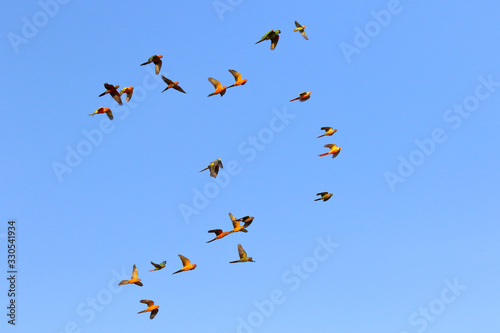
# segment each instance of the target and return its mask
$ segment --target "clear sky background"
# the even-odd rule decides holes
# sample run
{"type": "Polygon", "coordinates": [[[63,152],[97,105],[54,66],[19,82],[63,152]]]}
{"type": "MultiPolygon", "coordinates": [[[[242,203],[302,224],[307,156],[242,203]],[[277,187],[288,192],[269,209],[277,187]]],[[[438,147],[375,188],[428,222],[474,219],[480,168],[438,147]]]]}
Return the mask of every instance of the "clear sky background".
{"type": "Polygon", "coordinates": [[[7,325],[8,281],[0,282],[0,331],[35,332],[244,332],[326,332],[330,333],[499,332],[499,327],[499,160],[500,51],[499,4],[493,1],[458,2],[442,1],[244,1],[69,1],[65,3],[28,1],[6,3],[0,15],[2,79],[0,117],[2,137],[0,247],[2,276],[6,276],[7,220],[17,220],[17,261],[16,328],[7,325]],[[247,234],[235,233],[207,245],[209,228],[231,229],[229,211],[238,217],[249,215],[256,217],[247,234]],[[138,66],[156,53],[164,56],[161,74],[180,82],[187,95],[171,90],[161,93],[165,85],[150,66],[138,66]],[[131,102],[119,107],[110,96],[98,97],[106,83],[137,88],[131,102]],[[214,90],[207,78],[212,76],[228,86],[234,80],[228,69],[238,70],[249,83],[229,89],[225,96],[206,97],[214,90]],[[219,157],[225,166],[216,180],[199,171],[219,157]],[[155,319],[137,313],[145,308],[140,299],[153,299],[161,308],[155,319]],[[254,45],[270,29],[282,30],[276,50],[269,50],[270,41],[254,45]],[[135,263],[144,286],[117,286],[119,278],[129,278],[135,263]],[[199,266],[195,270],[171,275],[182,266],[177,254],[183,254],[199,266]],[[237,258],[239,242],[256,263],[228,264],[237,258]],[[343,147],[337,158],[318,157],[330,142],[343,147]],[[116,118],[111,123],[104,115],[86,116],[101,106],[111,108],[116,118]],[[295,20],[306,26],[309,42],[293,31],[295,20]],[[324,125],[339,129],[333,136],[316,139],[324,125]],[[290,103],[301,91],[312,91],[310,101],[290,103]],[[317,191],[334,193],[329,202],[314,202],[317,191]],[[150,262],[167,261],[167,268],[153,273],[150,262]]]}

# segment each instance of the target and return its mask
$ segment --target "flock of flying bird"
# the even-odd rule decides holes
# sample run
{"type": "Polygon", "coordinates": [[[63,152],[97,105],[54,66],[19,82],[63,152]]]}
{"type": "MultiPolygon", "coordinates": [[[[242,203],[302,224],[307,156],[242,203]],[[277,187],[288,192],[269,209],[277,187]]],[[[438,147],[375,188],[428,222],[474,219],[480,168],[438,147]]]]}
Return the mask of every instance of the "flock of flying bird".
{"type": "MultiPolygon", "coordinates": [[[[206,242],[209,243],[218,240],[232,233],[239,232],[248,233],[246,228],[250,226],[254,219],[252,216],[247,216],[237,219],[233,214],[228,213],[234,229],[225,232],[221,229],[213,229],[208,231],[208,233],[213,233],[216,237],[206,242]]],[[[119,86],[106,83],[104,85],[106,91],[99,95],[99,97],[109,94],[119,105],[122,105],[121,95],[126,94],[126,102],[129,102],[132,97],[134,89],[132,86],[123,88],[118,92],[119,86]]],[[[210,77],[208,79],[213,85],[216,90],[207,97],[220,94],[221,98],[226,92],[226,89],[236,86],[244,85],[248,79],[243,79],[240,73],[230,69],[229,72],[234,76],[235,82],[228,87],[224,86],[217,80],[210,77]]],[[[264,35],[256,44],[260,43],[267,40],[271,40],[271,50],[274,50],[279,40],[280,30],[271,30],[264,35]]],[[[200,171],[210,170],[210,176],[216,178],[219,172],[219,168],[223,168],[222,159],[218,158],[210,163],[207,167],[200,171]]],[[[157,314],[159,310],[159,305],[155,305],[153,300],[140,300],[140,302],[147,305],[146,309],[137,313],[150,312],[150,319],[153,319],[157,314]]],[[[153,63],[155,66],[155,74],[159,75],[162,65],[162,55],[153,55],[145,62],[140,65],[143,66],[153,63]]],[[[139,286],[143,286],[142,280],[138,278],[138,269],[134,263],[131,279],[127,280],[122,280],[119,285],[135,284],[139,286]]],[[[239,259],[228,263],[250,262],[254,262],[253,258],[248,256],[241,244],[238,244],[238,249],[239,259]]],[[[174,274],[195,269],[197,265],[191,263],[189,259],[179,254],[183,267],[172,274],[174,274]]],[[[171,88],[183,93],[187,93],[179,86],[179,81],[173,81],[162,75],[162,79],[167,85],[163,92],[171,88]]],[[[322,156],[331,155],[334,159],[340,152],[341,148],[334,144],[327,144],[323,146],[330,149],[328,152],[317,156],[322,156]]],[[[88,115],[93,116],[97,114],[106,114],[110,120],[113,120],[113,113],[109,108],[101,107],[93,113],[88,115]]],[[[311,92],[301,92],[298,97],[290,100],[290,102],[298,100],[301,102],[307,101],[311,96],[311,92]]],[[[309,40],[305,32],[305,27],[295,21],[296,29],[292,30],[299,33],[307,40],[309,40]]],[[[326,192],[320,192],[314,201],[322,200],[325,201],[329,200],[333,194],[326,192]]],[[[320,129],[326,132],[317,138],[325,136],[332,136],[337,130],[330,127],[323,127],[320,129]]],[[[151,262],[154,267],[156,267],[149,272],[161,270],[166,267],[166,260],[158,264],[151,262]]]]}

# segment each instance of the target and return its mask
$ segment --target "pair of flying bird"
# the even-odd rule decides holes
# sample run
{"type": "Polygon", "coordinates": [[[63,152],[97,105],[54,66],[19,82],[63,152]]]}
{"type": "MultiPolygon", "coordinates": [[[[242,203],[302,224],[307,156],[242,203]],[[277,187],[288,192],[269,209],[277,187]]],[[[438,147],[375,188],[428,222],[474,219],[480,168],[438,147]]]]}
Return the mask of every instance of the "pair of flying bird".
{"type": "MultiPolygon", "coordinates": [[[[257,44],[266,40],[270,40],[271,42],[271,50],[274,50],[279,40],[279,34],[282,32],[279,30],[271,30],[265,34],[259,41],[254,44],[257,44]]],[[[296,20],[295,22],[296,29],[292,30],[295,32],[299,31],[301,35],[307,40],[308,40],[308,38],[305,32],[306,25],[302,26],[296,20]]]]}
{"type": "Polygon", "coordinates": [[[208,233],[213,233],[217,236],[215,238],[206,242],[208,243],[212,242],[218,239],[220,239],[232,233],[237,232],[243,232],[247,233],[248,231],[245,229],[253,222],[254,218],[255,217],[246,216],[242,218],[238,219],[236,219],[232,213],[228,213],[231,220],[233,227],[234,228],[230,231],[223,232],[223,230],[221,229],[217,229],[209,230],[208,233]],[[241,221],[243,224],[242,226],[240,223],[241,221]]]}
{"type": "Polygon", "coordinates": [[[213,78],[209,77],[208,79],[213,85],[215,89],[216,90],[212,93],[207,96],[209,97],[213,96],[219,94],[220,94],[221,97],[226,93],[226,89],[236,86],[244,85],[247,81],[247,79],[243,79],[240,73],[234,70],[230,69],[228,71],[232,74],[235,80],[235,83],[228,87],[224,86],[222,86],[220,82],[217,80],[213,78]]]}
{"type": "MultiPolygon", "coordinates": [[[[134,89],[132,86],[123,88],[119,93],[118,91],[119,85],[112,85],[105,82],[104,86],[107,90],[98,96],[101,97],[107,94],[110,94],[116,102],[120,105],[122,105],[121,95],[126,94],[126,102],[129,102],[133,94],[134,89]]],[[[88,116],[93,116],[97,114],[106,114],[110,120],[113,120],[113,115],[112,111],[108,108],[101,107],[88,116]]]]}
{"type": "MultiPolygon", "coordinates": [[[[335,158],[340,152],[342,148],[337,146],[336,144],[328,144],[324,145],[325,148],[329,148],[331,150],[326,153],[318,155],[320,157],[328,155],[332,155],[332,158],[335,158]]],[[[325,131],[325,133],[317,137],[319,138],[325,136],[330,136],[337,132],[337,129],[333,129],[332,127],[323,127],[320,129],[325,131]]]]}

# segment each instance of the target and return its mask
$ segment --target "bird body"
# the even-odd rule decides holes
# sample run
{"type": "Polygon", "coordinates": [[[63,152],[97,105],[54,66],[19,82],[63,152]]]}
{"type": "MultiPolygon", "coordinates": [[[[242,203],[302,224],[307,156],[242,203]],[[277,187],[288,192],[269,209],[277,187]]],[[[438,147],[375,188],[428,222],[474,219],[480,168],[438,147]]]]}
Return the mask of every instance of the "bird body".
{"type": "Polygon", "coordinates": [[[114,86],[110,84],[106,83],[105,82],[104,86],[107,90],[98,96],[101,97],[109,93],[118,104],[121,105],[123,104],[121,99],[120,94],[117,90],[119,88],[119,84],[114,86]]]}
{"type": "Polygon", "coordinates": [[[295,20],[295,24],[297,28],[292,31],[296,32],[299,31],[302,36],[307,40],[308,40],[308,38],[306,34],[304,29],[306,28],[306,25],[303,26],[301,25],[296,21],[295,20]]]}
{"type": "Polygon", "coordinates": [[[138,271],[136,266],[134,263],[133,267],[133,271],[130,280],[122,280],[119,284],[119,285],[134,284],[141,286],[143,286],[142,282],[141,281],[140,283],[141,279],[137,278],[138,274],[138,271]]]}
{"type": "Polygon", "coordinates": [[[322,128],[320,129],[325,131],[325,133],[317,137],[318,138],[325,136],[330,136],[334,134],[336,131],[337,133],[337,129],[333,129],[332,127],[320,127],[322,128]]]}
{"type": "Polygon", "coordinates": [[[174,274],[180,273],[181,272],[195,269],[197,265],[195,264],[191,264],[190,260],[180,254],[178,255],[181,260],[183,264],[183,268],[173,273],[174,274]]]}
{"type": "Polygon", "coordinates": [[[133,91],[134,89],[131,85],[130,87],[126,87],[121,90],[120,92],[120,96],[125,93],[126,95],[126,102],[129,102],[133,94],[133,91]]]}
{"type": "Polygon", "coordinates": [[[337,146],[336,144],[327,144],[323,146],[330,149],[330,151],[326,153],[318,155],[320,157],[328,155],[332,155],[332,158],[335,158],[340,152],[342,148],[337,146]]]}
{"type": "Polygon", "coordinates": [[[140,300],[141,303],[147,304],[148,307],[145,310],[138,312],[138,314],[147,312],[151,312],[150,317],[150,319],[153,319],[155,317],[159,310],[159,305],[155,305],[153,301],[151,300],[140,300]]]}
{"type": "Polygon", "coordinates": [[[228,233],[240,232],[239,231],[247,233],[248,231],[245,229],[253,222],[254,218],[255,217],[246,216],[240,219],[236,219],[232,213],[229,213],[233,226],[233,230],[228,233]],[[244,223],[244,225],[240,225],[240,221],[244,223]]]}
{"type": "Polygon", "coordinates": [[[162,75],[163,82],[164,81],[167,85],[167,86],[162,92],[162,93],[167,90],[171,88],[172,88],[183,93],[187,93],[177,84],[180,82],[176,81],[174,82],[171,80],[162,75]]]}
{"type": "Polygon", "coordinates": [[[240,73],[234,70],[229,69],[228,71],[233,75],[235,79],[235,83],[227,88],[230,88],[235,86],[244,85],[247,81],[247,79],[242,79],[242,77],[240,73]]]}
{"type": "Polygon", "coordinates": [[[164,261],[159,264],[157,264],[153,262],[150,263],[156,268],[154,269],[149,271],[152,272],[150,271],[155,271],[160,270],[164,268],[166,264],[166,261],[164,261]]]}
{"type": "Polygon", "coordinates": [[[254,44],[257,44],[263,41],[267,40],[271,40],[271,50],[274,50],[279,40],[279,34],[282,32],[279,30],[271,30],[268,32],[257,42],[254,44]]]}
{"type": "Polygon", "coordinates": [[[113,116],[112,111],[108,108],[101,107],[94,112],[95,113],[89,114],[89,116],[93,116],[97,114],[106,114],[110,120],[113,120],[113,116]]]}
{"type": "Polygon", "coordinates": [[[300,93],[299,97],[298,97],[294,99],[290,100],[290,102],[298,100],[301,102],[303,102],[309,99],[311,94],[311,92],[303,92],[301,93],[300,93]]]}
{"type": "Polygon", "coordinates": [[[252,257],[247,257],[247,253],[246,253],[241,245],[242,244],[238,244],[238,251],[240,259],[235,261],[231,261],[230,263],[247,262],[256,262],[254,261],[253,261],[252,257]]]}
{"type": "Polygon", "coordinates": [[[207,96],[210,97],[217,94],[220,94],[221,98],[226,92],[226,86],[222,86],[220,82],[217,80],[210,77],[207,79],[214,85],[215,89],[215,91],[207,96]]]}
{"type": "Polygon", "coordinates": [[[141,66],[153,63],[155,64],[155,73],[158,75],[161,69],[162,64],[162,60],[160,59],[164,56],[160,55],[154,55],[150,57],[147,62],[142,63],[141,66]]]}
{"type": "Polygon", "coordinates": [[[201,172],[205,171],[205,170],[209,169],[211,177],[216,178],[218,174],[219,170],[219,166],[221,168],[223,168],[222,160],[220,157],[219,159],[212,161],[207,167],[200,171],[201,172]]]}
{"type": "Polygon", "coordinates": [[[210,233],[215,233],[216,237],[212,240],[205,242],[208,243],[212,242],[218,239],[220,239],[224,237],[230,233],[229,231],[223,232],[223,230],[221,229],[215,229],[207,231],[210,233]]]}
{"type": "Polygon", "coordinates": [[[323,200],[324,202],[329,200],[333,195],[333,194],[326,192],[319,192],[321,193],[317,193],[317,195],[321,196],[321,197],[314,200],[315,201],[323,200]]]}

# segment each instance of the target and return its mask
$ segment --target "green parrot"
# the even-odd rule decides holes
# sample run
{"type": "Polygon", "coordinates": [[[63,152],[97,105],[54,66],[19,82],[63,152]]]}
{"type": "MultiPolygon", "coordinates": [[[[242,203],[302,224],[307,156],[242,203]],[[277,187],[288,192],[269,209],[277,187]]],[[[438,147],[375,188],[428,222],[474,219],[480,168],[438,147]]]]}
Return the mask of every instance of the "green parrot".
{"type": "Polygon", "coordinates": [[[279,30],[271,30],[268,32],[257,42],[254,44],[257,44],[263,41],[267,40],[271,40],[271,50],[274,50],[279,40],[279,36],[278,35],[282,32],[279,30]]]}
{"type": "Polygon", "coordinates": [[[333,194],[326,192],[319,192],[321,193],[317,193],[317,195],[321,196],[321,197],[314,200],[315,201],[323,200],[324,202],[329,200],[333,195],[333,194]]]}
{"type": "Polygon", "coordinates": [[[238,244],[238,251],[240,259],[235,261],[231,261],[230,263],[247,262],[256,262],[254,261],[253,261],[252,257],[247,257],[247,253],[246,253],[241,245],[242,244],[238,244]]]}
{"type": "Polygon", "coordinates": [[[150,269],[150,273],[151,271],[155,271],[160,270],[164,268],[166,264],[166,261],[164,261],[159,264],[157,264],[153,262],[150,263],[154,266],[155,266],[155,269],[151,270],[150,269]]]}

